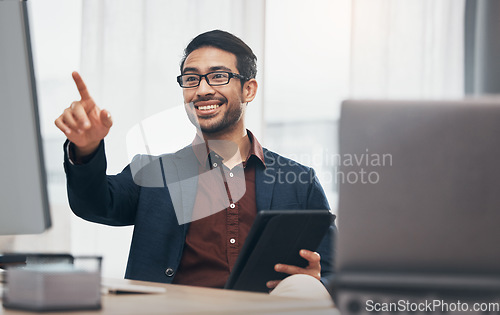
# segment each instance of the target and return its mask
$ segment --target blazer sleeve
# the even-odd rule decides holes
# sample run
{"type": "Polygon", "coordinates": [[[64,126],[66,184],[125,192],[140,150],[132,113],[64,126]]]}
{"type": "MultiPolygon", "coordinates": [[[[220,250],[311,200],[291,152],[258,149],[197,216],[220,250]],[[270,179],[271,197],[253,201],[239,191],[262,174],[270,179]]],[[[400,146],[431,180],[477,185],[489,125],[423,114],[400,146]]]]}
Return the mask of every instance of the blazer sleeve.
{"type": "MultiPolygon", "coordinates": [[[[130,166],[128,166],[119,174],[112,176],[106,175],[106,169],[107,165],[105,153],[104,141],[101,141],[100,145],[92,158],[86,164],[74,165],[69,159],[67,149],[64,150],[64,168],[66,173],[68,198],[71,209],[78,216],[86,220],[107,225],[117,226],[134,225],[140,191],[140,187],[134,183],[131,175],[130,166]]],[[[68,141],[63,146],[67,147],[68,141]]]]}
{"type": "MultiPolygon", "coordinates": [[[[328,288],[334,273],[334,257],[335,249],[334,247],[336,231],[335,221],[333,221],[328,230],[325,236],[321,242],[317,250],[321,257],[321,282],[328,288]]],[[[310,169],[312,179],[307,196],[307,209],[330,209],[325,193],[313,169],[310,169]]]]}

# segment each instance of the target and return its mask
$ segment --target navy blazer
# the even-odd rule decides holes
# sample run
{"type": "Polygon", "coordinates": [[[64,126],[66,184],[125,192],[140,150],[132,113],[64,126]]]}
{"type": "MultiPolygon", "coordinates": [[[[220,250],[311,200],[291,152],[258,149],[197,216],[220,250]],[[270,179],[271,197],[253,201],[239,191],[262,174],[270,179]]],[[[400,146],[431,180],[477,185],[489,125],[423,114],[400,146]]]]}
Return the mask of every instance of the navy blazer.
{"type": "MultiPolygon", "coordinates": [[[[160,174],[169,173],[173,177],[176,169],[184,169],[186,174],[199,171],[196,167],[189,167],[196,157],[190,145],[176,153],[153,158],[144,156],[137,158],[117,175],[106,175],[106,163],[104,140],[94,155],[86,164],[73,165],[69,160],[65,149],[64,167],[66,172],[68,196],[72,211],[78,216],[89,221],[114,226],[134,225],[134,229],[126,271],[125,278],[136,280],[171,283],[182,257],[186,235],[189,228],[189,223],[179,225],[173,203],[188,203],[193,199],[188,193],[194,191],[192,185],[196,185],[196,175],[191,182],[188,175],[179,179],[177,186],[168,185],[165,176],[160,174]],[[142,164],[149,165],[138,171],[130,169],[142,164]],[[145,159],[153,163],[144,163],[145,159]]],[[[266,167],[259,164],[256,170],[256,198],[257,210],[329,209],[328,201],[313,169],[302,165],[263,148],[266,167]]],[[[333,249],[335,226],[333,222],[317,250],[321,256],[322,282],[326,285],[333,271],[333,249]]]]}

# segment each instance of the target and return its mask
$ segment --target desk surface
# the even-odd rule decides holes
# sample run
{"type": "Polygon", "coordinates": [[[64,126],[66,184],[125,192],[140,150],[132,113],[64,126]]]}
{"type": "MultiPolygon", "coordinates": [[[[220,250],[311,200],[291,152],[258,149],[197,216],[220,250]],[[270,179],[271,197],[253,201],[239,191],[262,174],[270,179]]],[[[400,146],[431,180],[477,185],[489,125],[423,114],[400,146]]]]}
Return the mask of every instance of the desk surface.
{"type": "MultiPolygon", "coordinates": [[[[133,315],[140,314],[281,314],[333,314],[337,312],[330,301],[299,299],[273,296],[263,293],[255,293],[218,289],[203,288],[188,286],[163,284],[128,280],[115,279],[110,282],[118,285],[125,284],[135,284],[166,288],[164,293],[146,294],[103,294],[102,299],[102,309],[97,311],[76,311],[69,314],[129,314],[133,315]]],[[[36,314],[31,312],[26,312],[1,308],[0,315],[36,314]]],[[[61,315],[61,312],[51,313],[44,313],[44,315],[56,314],[61,315]]],[[[110,284],[109,279],[105,281],[110,284]]]]}

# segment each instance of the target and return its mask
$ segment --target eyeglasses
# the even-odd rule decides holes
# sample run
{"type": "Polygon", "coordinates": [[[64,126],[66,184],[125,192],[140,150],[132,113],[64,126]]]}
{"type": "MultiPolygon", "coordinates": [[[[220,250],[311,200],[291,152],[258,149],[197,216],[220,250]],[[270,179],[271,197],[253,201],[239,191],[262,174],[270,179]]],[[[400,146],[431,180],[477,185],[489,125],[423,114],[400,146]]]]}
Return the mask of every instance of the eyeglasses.
{"type": "Polygon", "coordinates": [[[246,80],[246,77],[236,73],[226,72],[216,71],[218,72],[211,72],[204,75],[194,74],[186,74],[177,76],[177,81],[182,88],[193,88],[199,86],[202,78],[204,77],[207,83],[211,86],[219,86],[228,84],[231,78],[235,78],[243,80],[246,80]]]}

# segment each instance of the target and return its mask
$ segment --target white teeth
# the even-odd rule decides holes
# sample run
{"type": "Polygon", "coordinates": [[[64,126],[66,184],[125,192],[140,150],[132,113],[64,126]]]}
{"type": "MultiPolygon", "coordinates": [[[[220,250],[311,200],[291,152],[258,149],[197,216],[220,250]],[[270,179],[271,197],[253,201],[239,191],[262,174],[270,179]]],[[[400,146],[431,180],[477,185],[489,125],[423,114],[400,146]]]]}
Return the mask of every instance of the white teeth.
{"type": "Polygon", "coordinates": [[[206,106],[199,106],[198,109],[201,110],[210,110],[218,108],[221,105],[208,105],[206,106]]]}

